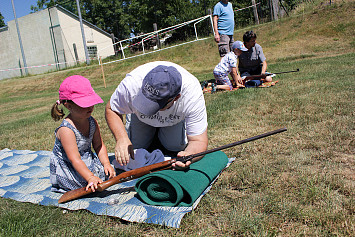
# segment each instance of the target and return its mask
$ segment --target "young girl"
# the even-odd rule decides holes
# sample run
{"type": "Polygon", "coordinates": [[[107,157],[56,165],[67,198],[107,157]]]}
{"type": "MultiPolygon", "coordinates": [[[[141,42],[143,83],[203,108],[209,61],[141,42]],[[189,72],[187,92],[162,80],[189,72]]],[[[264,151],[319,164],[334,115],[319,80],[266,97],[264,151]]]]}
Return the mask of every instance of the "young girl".
{"type": "Polygon", "coordinates": [[[248,50],[241,41],[235,41],[232,46],[232,52],[230,52],[223,57],[220,62],[215,68],[213,72],[216,82],[217,86],[215,87],[216,89],[225,90],[233,90],[233,87],[231,82],[228,77],[229,72],[237,88],[238,87],[244,87],[242,78],[240,76],[237,71],[237,62],[238,56],[242,54],[242,51],[248,51],[248,50]]]}
{"type": "Polygon", "coordinates": [[[64,192],[80,188],[86,186],[87,191],[90,187],[94,193],[99,183],[102,183],[106,176],[112,177],[116,176],[114,168],[111,165],[107,154],[107,150],[102,140],[98,124],[96,120],[91,116],[95,104],[103,103],[103,100],[96,94],[91,85],[89,80],[79,75],[75,75],[67,78],[63,81],[59,89],[59,100],[53,105],[51,113],[53,120],[58,121],[64,117],[63,110],[57,107],[63,105],[68,109],[69,113],[63,120],[61,124],[55,131],[56,138],[52,156],[50,160],[50,180],[52,184],[52,191],[59,192],[64,192]],[[91,151],[91,145],[96,152],[97,156],[91,151]]]}

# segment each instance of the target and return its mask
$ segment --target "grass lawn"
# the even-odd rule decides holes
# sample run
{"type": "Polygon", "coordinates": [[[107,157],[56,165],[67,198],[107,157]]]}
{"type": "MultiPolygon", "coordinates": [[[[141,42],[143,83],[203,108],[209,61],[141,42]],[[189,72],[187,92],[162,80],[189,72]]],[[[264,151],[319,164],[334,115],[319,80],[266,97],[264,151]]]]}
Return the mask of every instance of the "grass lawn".
{"type": "MultiPolygon", "coordinates": [[[[128,223],[119,219],[95,215],[86,211],[67,211],[54,207],[46,207],[0,198],[0,236],[210,236],[355,236],[355,155],[355,129],[354,124],[355,92],[355,80],[354,1],[346,1],[330,6],[320,5],[305,13],[301,12],[279,21],[250,28],[258,32],[258,43],[263,46],[268,62],[268,71],[274,72],[301,69],[298,73],[282,74],[273,78],[278,81],[275,87],[237,90],[233,92],[205,94],[209,126],[209,149],[286,126],[286,132],[226,150],[226,155],[238,158],[221,176],[196,209],[184,217],[179,230],[150,224],[128,223]]],[[[96,92],[107,102],[116,87],[125,74],[143,63],[156,60],[166,60],[180,64],[201,80],[213,79],[212,71],[219,59],[216,45],[212,39],[191,44],[122,62],[110,64],[104,67],[107,87],[103,86],[101,68],[93,66],[22,78],[17,78],[0,81],[0,149],[37,150],[52,150],[54,142],[54,129],[60,124],[50,119],[50,107],[57,100],[59,84],[68,75],[80,74],[90,79],[96,92]]],[[[95,106],[94,116],[99,121],[104,140],[110,153],[114,148],[114,140],[104,120],[104,104],[95,106]]],[[[239,39],[248,28],[236,31],[235,37],[239,39]]]]}

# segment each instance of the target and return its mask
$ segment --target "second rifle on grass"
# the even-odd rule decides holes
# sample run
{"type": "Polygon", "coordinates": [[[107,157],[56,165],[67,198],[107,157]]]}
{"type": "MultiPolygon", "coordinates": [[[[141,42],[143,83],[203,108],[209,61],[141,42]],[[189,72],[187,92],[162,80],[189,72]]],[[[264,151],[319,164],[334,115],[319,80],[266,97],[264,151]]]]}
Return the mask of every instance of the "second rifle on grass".
{"type": "Polygon", "coordinates": [[[297,69],[295,70],[283,72],[269,73],[267,73],[258,75],[254,75],[242,77],[243,81],[247,81],[256,79],[260,79],[262,80],[266,78],[268,76],[270,76],[274,74],[282,74],[295,72],[299,72],[299,69],[297,69]]]}

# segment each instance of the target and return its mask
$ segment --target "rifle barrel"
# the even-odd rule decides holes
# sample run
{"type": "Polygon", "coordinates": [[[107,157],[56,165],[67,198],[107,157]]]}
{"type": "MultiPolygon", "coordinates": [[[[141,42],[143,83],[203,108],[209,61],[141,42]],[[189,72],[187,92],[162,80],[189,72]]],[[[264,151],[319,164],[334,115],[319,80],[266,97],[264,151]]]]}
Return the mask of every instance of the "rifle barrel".
{"type": "Polygon", "coordinates": [[[299,69],[297,69],[295,70],[283,72],[269,73],[272,74],[281,74],[295,72],[299,72],[299,69]]]}
{"type": "Polygon", "coordinates": [[[176,157],[177,161],[182,161],[184,162],[200,156],[201,156],[217,151],[229,148],[235,146],[239,145],[256,140],[279,133],[287,131],[287,128],[282,128],[262,134],[249,138],[243,140],[228,144],[212,149],[202,152],[188,156],[184,157],[177,158],[176,157]]]}

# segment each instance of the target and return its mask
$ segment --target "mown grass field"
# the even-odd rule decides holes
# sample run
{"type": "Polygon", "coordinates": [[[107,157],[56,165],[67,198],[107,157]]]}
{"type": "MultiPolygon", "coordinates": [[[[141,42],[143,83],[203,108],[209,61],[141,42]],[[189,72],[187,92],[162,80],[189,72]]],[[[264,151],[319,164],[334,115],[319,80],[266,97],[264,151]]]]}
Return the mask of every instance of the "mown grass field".
{"type": "MultiPolygon", "coordinates": [[[[0,236],[241,236],[355,236],[355,155],[355,130],[354,126],[355,90],[355,34],[355,1],[336,2],[331,5],[300,6],[294,14],[279,21],[235,31],[235,38],[240,39],[246,30],[252,29],[258,33],[257,42],[262,45],[271,72],[287,71],[299,68],[301,72],[279,75],[273,79],[280,81],[272,88],[246,89],[233,92],[210,94],[205,94],[209,126],[209,149],[286,126],[287,132],[229,149],[224,152],[230,157],[237,157],[236,161],[222,174],[211,190],[202,200],[196,210],[184,217],[179,229],[147,224],[128,223],[119,219],[95,215],[86,211],[71,211],[64,213],[61,208],[47,207],[0,198],[0,236]]],[[[125,74],[143,63],[158,60],[172,61],[186,68],[200,80],[213,79],[212,70],[219,60],[216,43],[211,39],[104,66],[107,88],[103,87],[101,68],[93,66],[21,78],[16,78],[0,81],[0,149],[39,150],[52,150],[54,142],[53,130],[60,124],[50,119],[50,107],[57,100],[59,84],[69,75],[80,74],[90,79],[96,92],[107,102],[116,87],[125,74]]],[[[109,152],[113,152],[114,140],[104,120],[104,103],[95,107],[94,116],[98,121],[109,152]]]]}

